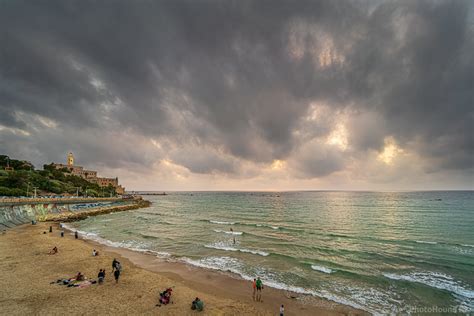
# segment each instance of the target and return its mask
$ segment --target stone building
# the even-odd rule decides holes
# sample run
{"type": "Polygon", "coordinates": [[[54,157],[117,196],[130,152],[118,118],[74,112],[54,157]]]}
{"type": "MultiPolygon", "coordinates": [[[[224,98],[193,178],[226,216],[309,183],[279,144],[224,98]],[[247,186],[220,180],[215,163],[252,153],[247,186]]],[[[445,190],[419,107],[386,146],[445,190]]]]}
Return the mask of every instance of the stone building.
{"type": "Polygon", "coordinates": [[[72,175],[78,176],[92,183],[96,183],[101,187],[106,187],[110,185],[114,187],[117,194],[125,194],[125,189],[123,186],[119,185],[118,178],[109,178],[97,177],[97,171],[89,170],[84,169],[82,166],[74,165],[74,155],[70,152],[67,156],[67,164],[62,164],[54,163],[51,165],[57,169],[61,169],[65,168],[69,170],[72,175]]]}

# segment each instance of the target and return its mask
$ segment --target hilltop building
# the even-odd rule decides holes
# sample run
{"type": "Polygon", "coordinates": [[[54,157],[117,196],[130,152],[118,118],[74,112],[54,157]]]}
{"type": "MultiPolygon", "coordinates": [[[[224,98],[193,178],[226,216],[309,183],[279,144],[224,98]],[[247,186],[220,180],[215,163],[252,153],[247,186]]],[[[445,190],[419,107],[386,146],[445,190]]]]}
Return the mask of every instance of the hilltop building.
{"type": "Polygon", "coordinates": [[[65,168],[69,170],[72,175],[78,176],[92,183],[96,183],[101,187],[106,187],[110,185],[114,187],[117,194],[125,194],[125,189],[123,186],[119,185],[118,178],[111,178],[97,177],[97,171],[89,170],[84,169],[82,166],[74,165],[74,155],[70,152],[67,156],[67,164],[54,163],[51,165],[57,169],[61,169],[65,168]]]}

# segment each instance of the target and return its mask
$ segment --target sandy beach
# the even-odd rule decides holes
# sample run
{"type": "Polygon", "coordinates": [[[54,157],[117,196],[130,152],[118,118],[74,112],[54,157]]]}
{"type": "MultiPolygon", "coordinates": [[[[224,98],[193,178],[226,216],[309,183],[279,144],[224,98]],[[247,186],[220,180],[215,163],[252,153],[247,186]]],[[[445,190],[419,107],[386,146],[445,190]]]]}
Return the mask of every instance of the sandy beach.
{"type": "Polygon", "coordinates": [[[0,312],[6,315],[20,315],[31,314],[44,315],[59,314],[90,315],[103,314],[136,315],[140,314],[191,315],[200,313],[190,309],[190,304],[195,297],[201,298],[205,304],[205,310],[200,314],[213,315],[277,315],[281,304],[285,304],[285,315],[359,315],[365,313],[356,309],[325,300],[265,287],[261,302],[253,302],[250,282],[238,279],[223,273],[189,266],[185,264],[164,262],[154,256],[101,245],[82,239],[77,240],[68,232],[61,239],[58,224],[52,223],[41,223],[37,225],[24,225],[9,230],[0,236],[0,312]],[[103,285],[94,284],[85,288],[75,288],[51,283],[58,279],[71,278],[80,271],[89,279],[96,279],[100,268],[106,268],[106,279],[103,285]],[[157,307],[158,293],[169,287],[173,287],[172,304],[157,307]],[[112,279],[111,264],[113,258],[117,258],[124,267],[118,284],[112,279]],[[55,255],[47,255],[54,246],[58,247],[59,253],[55,255]],[[42,234],[48,229],[49,225],[53,225],[53,233],[42,234]],[[94,248],[101,254],[94,258],[91,253],[94,248]]]}

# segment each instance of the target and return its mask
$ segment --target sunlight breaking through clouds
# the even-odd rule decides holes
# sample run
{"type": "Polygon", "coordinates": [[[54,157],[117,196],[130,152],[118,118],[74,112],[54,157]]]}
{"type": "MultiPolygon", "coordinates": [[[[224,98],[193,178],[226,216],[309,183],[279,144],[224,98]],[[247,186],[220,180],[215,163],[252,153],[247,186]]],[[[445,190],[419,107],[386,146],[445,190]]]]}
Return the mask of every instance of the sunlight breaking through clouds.
{"type": "Polygon", "coordinates": [[[125,186],[152,186],[156,177],[156,189],[224,188],[228,189],[305,188],[378,189],[382,182],[385,189],[434,187],[471,188],[474,174],[473,110],[474,32],[472,25],[473,2],[468,0],[448,1],[316,1],[274,2],[271,8],[259,2],[175,1],[116,1],[112,3],[81,1],[81,9],[59,0],[36,7],[28,1],[7,1],[0,11],[0,28],[15,36],[1,36],[0,74],[0,154],[31,161],[39,168],[46,162],[61,161],[67,152],[73,151],[85,166],[107,166],[112,174],[120,175],[125,186]]]}
{"type": "Polygon", "coordinates": [[[385,139],[384,143],[384,147],[382,151],[378,154],[378,159],[388,165],[392,165],[395,161],[397,157],[403,154],[404,154],[404,150],[397,146],[397,145],[393,137],[389,137],[385,139]]]}

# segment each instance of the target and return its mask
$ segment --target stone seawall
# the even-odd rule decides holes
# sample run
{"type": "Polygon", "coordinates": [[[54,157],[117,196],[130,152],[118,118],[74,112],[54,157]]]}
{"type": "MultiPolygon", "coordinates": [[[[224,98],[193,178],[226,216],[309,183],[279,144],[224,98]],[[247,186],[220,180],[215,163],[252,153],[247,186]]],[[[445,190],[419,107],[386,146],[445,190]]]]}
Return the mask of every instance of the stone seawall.
{"type": "Polygon", "coordinates": [[[84,219],[91,216],[135,209],[148,206],[152,203],[139,199],[141,200],[134,200],[94,201],[88,200],[88,203],[82,203],[70,204],[70,200],[65,203],[67,204],[57,203],[32,204],[12,205],[6,205],[0,206],[0,231],[22,224],[29,223],[33,220],[40,221],[74,221],[84,219]]]}
{"type": "Polygon", "coordinates": [[[106,206],[93,209],[88,209],[81,212],[73,212],[51,213],[46,215],[41,221],[47,221],[70,222],[75,221],[82,220],[90,216],[94,216],[111,213],[125,211],[130,210],[147,207],[151,206],[151,202],[144,200],[133,201],[123,205],[118,205],[106,206]]]}

